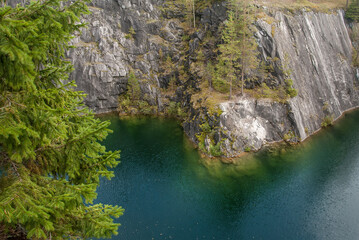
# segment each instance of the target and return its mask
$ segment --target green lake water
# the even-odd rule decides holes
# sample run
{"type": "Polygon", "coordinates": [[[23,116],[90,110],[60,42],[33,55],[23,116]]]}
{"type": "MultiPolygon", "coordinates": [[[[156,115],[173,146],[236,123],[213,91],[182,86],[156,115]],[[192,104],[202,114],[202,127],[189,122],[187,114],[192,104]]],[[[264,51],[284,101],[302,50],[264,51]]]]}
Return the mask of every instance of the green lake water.
{"type": "Polygon", "coordinates": [[[238,164],[223,164],[216,161],[203,161],[185,137],[179,125],[175,121],[159,119],[142,119],[120,120],[115,117],[105,117],[111,120],[111,128],[115,131],[106,140],[105,144],[110,150],[121,149],[121,164],[114,170],[116,175],[111,181],[103,180],[98,190],[98,202],[116,205],[120,205],[125,208],[125,214],[117,220],[123,225],[119,229],[119,234],[111,239],[133,240],[160,239],[220,239],[323,239],[328,240],[337,239],[344,240],[359,239],[359,110],[348,115],[335,125],[321,132],[299,146],[283,150],[264,151],[243,159],[238,164]]]}

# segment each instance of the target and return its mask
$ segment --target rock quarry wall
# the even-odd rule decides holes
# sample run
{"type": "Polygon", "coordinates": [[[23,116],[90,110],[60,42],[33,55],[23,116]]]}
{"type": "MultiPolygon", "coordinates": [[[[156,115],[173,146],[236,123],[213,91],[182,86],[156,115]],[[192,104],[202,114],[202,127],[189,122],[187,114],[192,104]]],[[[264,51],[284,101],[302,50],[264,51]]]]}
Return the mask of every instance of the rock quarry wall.
{"type": "MultiPolygon", "coordinates": [[[[254,150],[259,149],[265,144],[286,139],[290,141],[302,141],[320,128],[325,117],[336,119],[345,111],[359,105],[358,91],[359,85],[354,69],[351,65],[352,47],[342,10],[331,14],[308,12],[304,11],[296,14],[285,13],[278,11],[271,13],[275,21],[269,23],[260,19],[256,24],[258,30],[256,34],[261,57],[265,59],[276,59],[275,66],[278,72],[277,82],[284,84],[283,68],[290,72],[290,77],[293,81],[293,86],[299,94],[285,103],[275,102],[268,99],[254,99],[245,96],[236,98],[232,101],[219,103],[223,112],[219,118],[219,125],[222,130],[218,140],[222,140],[222,152],[228,156],[235,156],[249,147],[254,150]]],[[[151,105],[157,105],[159,109],[163,108],[162,97],[159,89],[166,85],[166,78],[162,77],[160,55],[170,55],[175,61],[180,52],[183,30],[175,12],[164,17],[160,11],[163,1],[151,0],[94,0],[89,7],[92,13],[83,19],[89,23],[87,28],[73,40],[73,44],[78,47],[67,52],[69,57],[73,62],[76,70],[72,73],[71,78],[76,80],[79,90],[83,90],[88,95],[84,102],[97,113],[102,113],[116,110],[118,103],[118,96],[126,91],[129,73],[134,72],[141,84],[141,91],[147,95],[151,105]]],[[[199,16],[199,21],[206,26],[217,25],[225,19],[225,4],[217,3],[210,8],[205,9],[199,16]]],[[[196,142],[196,135],[200,130],[200,121],[184,124],[184,129],[191,139],[196,142]]]]}
{"type": "Polygon", "coordinates": [[[81,35],[73,39],[73,45],[77,47],[68,51],[68,57],[74,62],[75,70],[70,77],[76,80],[79,89],[88,94],[84,102],[97,113],[102,113],[116,110],[118,106],[118,96],[127,89],[127,80],[130,72],[134,72],[141,84],[141,90],[150,96],[154,105],[161,105],[159,94],[157,90],[161,84],[158,74],[159,68],[159,55],[160,49],[165,54],[169,52],[177,52],[176,45],[179,41],[178,37],[181,30],[177,27],[176,20],[170,21],[160,19],[160,11],[158,7],[162,1],[148,0],[94,0],[90,5],[91,14],[84,17],[84,21],[88,22],[87,28],[83,30],[81,35]]]}
{"type": "MultiPolygon", "coordinates": [[[[127,90],[128,77],[132,71],[140,83],[142,96],[146,95],[146,99],[153,106],[157,106],[159,110],[163,109],[162,97],[159,89],[167,85],[170,77],[164,75],[162,65],[165,56],[171,56],[174,61],[178,61],[183,33],[179,19],[184,14],[176,12],[167,12],[166,16],[160,12],[164,2],[160,0],[93,0],[89,7],[92,14],[84,16],[83,20],[89,24],[71,43],[77,47],[69,50],[67,55],[73,62],[75,69],[70,78],[76,80],[79,89],[86,93],[85,104],[91,108],[95,113],[104,113],[117,110],[118,104],[118,96],[127,90]]],[[[201,19],[206,26],[224,21],[226,14],[222,3],[218,3],[203,11],[201,19]]]]}
{"type": "Polygon", "coordinates": [[[255,149],[261,148],[264,144],[281,140],[285,138],[295,141],[302,141],[319,129],[325,118],[336,119],[345,111],[359,105],[358,85],[358,79],[355,74],[356,70],[351,66],[352,52],[352,45],[344,19],[342,10],[332,14],[305,12],[294,15],[277,12],[274,15],[275,20],[271,25],[260,19],[257,23],[257,36],[261,53],[264,58],[277,58],[281,67],[290,71],[290,77],[293,81],[293,85],[299,94],[285,103],[279,103],[268,100],[258,100],[244,97],[230,102],[220,103],[223,113],[220,118],[220,123],[223,128],[228,131],[228,139],[224,141],[227,155],[234,156],[248,147],[255,149]]]}

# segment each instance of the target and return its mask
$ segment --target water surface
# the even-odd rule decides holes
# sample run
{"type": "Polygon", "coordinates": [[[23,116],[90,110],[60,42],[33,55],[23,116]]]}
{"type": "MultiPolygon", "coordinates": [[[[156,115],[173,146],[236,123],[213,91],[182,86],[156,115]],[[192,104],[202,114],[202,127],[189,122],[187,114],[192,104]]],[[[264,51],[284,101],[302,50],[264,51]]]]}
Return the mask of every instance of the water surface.
{"type": "Polygon", "coordinates": [[[175,121],[156,119],[142,119],[120,120],[115,117],[111,118],[113,132],[104,143],[110,150],[121,149],[121,163],[115,170],[116,177],[109,181],[103,180],[98,190],[98,202],[116,205],[120,205],[125,208],[125,214],[117,220],[123,225],[119,228],[119,235],[112,238],[127,240],[160,239],[278,239],[359,239],[359,111],[347,116],[333,127],[321,132],[299,147],[281,150],[273,150],[259,153],[236,164],[222,164],[217,161],[205,161],[200,159],[197,153],[187,141],[179,125],[175,121]]]}

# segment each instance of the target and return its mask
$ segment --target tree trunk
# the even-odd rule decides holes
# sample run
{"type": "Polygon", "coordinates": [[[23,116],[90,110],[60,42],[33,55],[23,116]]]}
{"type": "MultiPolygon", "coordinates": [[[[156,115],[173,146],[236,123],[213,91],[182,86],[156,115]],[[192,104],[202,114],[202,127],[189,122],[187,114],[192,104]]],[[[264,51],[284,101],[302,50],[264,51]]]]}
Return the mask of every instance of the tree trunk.
{"type": "Polygon", "coordinates": [[[195,11],[195,0],[193,0],[193,20],[194,28],[196,28],[196,24],[195,11]]]}
{"type": "Polygon", "coordinates": [[[245,53],[244,49],[246,45],[245,42],[246,38],[245,33],[243,33],[242,44],[242,50],[241,67],[241,94],[243,97],[244,79],[244,63],[245,53]]]}
{"type": "Polygon", "coordinates": [[[134,90],[131,86],[132,98],[133,102],[135,99],[135,95],[134,97],[135,93],[134,95],[134,90]]]}
{"type": "Polygon", "coordinates": [[[242,64],[241,82],[241,94],[243,97],[244,93],[244,68],[243,70],[244,66],[242,64]]]}

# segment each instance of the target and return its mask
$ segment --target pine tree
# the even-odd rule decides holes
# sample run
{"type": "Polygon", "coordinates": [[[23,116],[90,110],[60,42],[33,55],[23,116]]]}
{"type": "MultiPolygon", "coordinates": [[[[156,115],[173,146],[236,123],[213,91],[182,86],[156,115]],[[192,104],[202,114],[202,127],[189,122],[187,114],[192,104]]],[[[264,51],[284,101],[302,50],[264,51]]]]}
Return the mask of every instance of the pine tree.
{"type": "Polygon", "coordinates": [[[242,14],[243,18],[241,30],[240,35],[241,33],[241,55],[240,60],[241,60],[240,64],[241,72],[241,93],[243,96],[244,81],[244,77],[249,74],[251,70],[255,69],[259,65],[259,61],[257,57],[257,43],[254,37],[253,23],[254,19],[254,13],[253,8],[251,4],[251,0],[241,1],[242,7],[242,14]]]}
{"type": "Polygon", "coordinates": [[[121,207],[92,203],[96,196],[96,190],[101,176],[110,178],[114,175],[108,168],[118,165],[119,152],[106,151],[99,141],[103,140],[110,131],[108,128],[109,122],[102,122],[94,117],[93,113],[82,104],[83,94],[74,90],[75,84],[68,81],[68,74],[73,70],[71,63],[65,60],[65,51],[73,33],[78,32],[83,25],[78,18],[83,14],[87,14],[86,0],[69,1],[51,0],[41,0],[13,8],[6,5],[0,9],[0,221],[1,229],[23,229],[29,238],[38,239],[52,239],[102,237],[109,237],[117,232],[119,224],[113,222],[113,217],[118,218],[124,212],[121,207]]]}
{"type": "Polygon", "coordinates": [[[229,4],[229,9],[228,18],[222,32],[222,37],[223,43],[218,46],[221,53],[220,58],[226,64],[222,64],[216,68],[223,67],[227,68],[227,73],[226,77],[230,86],[230,93],[229,97],[231,100],[233,84],[238,80],[238,76],[240,75],[241,87],[241,92],[243,96],[244,78],[250,71],[258,66],[258,61],[256,57],[256,49],[257,45],[253,36],[252,24],[253,20],[253,12],[251,8],[250,1],[242,1],[232,0],[229,4]]]}

